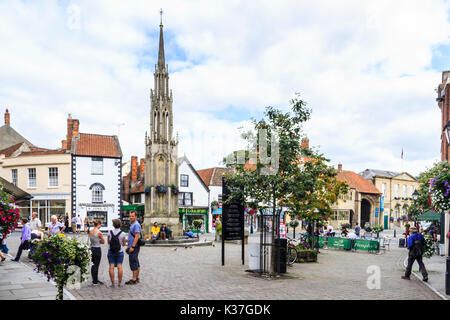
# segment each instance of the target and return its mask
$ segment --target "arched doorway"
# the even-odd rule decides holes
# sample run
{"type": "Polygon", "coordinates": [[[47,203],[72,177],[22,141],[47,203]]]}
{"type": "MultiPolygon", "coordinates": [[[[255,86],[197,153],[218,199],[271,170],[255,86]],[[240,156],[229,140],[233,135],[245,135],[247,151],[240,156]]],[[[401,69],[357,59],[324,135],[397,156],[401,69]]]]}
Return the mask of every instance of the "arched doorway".
{"type": "Polygon", "coordinates": [[[362,199],[361,204],[361,227],[363,228],[366,222],[370,222],[371,206],[370,202],[366,199],[362,199]]]}

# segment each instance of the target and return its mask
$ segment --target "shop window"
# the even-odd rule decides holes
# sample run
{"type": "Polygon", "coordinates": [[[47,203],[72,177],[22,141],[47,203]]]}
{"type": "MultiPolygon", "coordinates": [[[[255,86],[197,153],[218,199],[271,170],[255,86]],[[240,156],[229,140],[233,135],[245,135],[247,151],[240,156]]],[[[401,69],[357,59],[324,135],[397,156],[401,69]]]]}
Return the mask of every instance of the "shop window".
{"type": "Polygon", "coordinates": [[[183,187],[188,187],[189,185],[189,176],[187,175],[181,174],[180,177],[180,186],[183,187]]]}
{"type": "Polygon", "coordinates": [[[187,192],[180,192],[178,196],[179,205],[182,206],[192,206],[192,203],[193,193],[187,192]]]}
{"type": "Polygon", "coordinates": [[[222,194],[219,194],[218,197],[218,202],[221,203],[222,201],[222,194]]]}

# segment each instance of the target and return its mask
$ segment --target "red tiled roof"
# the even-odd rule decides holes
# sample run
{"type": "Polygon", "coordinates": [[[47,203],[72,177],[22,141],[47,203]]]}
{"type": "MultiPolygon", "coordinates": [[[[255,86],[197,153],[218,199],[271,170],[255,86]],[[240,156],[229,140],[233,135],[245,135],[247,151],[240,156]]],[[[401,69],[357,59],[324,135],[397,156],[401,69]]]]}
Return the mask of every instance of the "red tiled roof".
{"type": "Polygon", "coordinates": [[[47,155],[61,154],[65,154],[67,153],[66,150],[61,149],[53,150],[47,150],[47,149],[44,151],[39,151],[23,152],[18,155],[18,157],[25,156],[30,156],[47,155]]]}
{"type": "Polygon", "coordinates": [[[373,184],[356,173],[352,171],[344,171],[338,172],[337,177],[338,181],[339,180],[348,182],[349,188],[353,188],[362,193],[377,194],[381,194],[381,193],[373,184]]]}
{"type": "Polygon", "coordinates": [[[207,186],[222,186],[222,177],[224,174],[232,171],[233,170],[229,168],[215,167],[214,168],[210,168],[201,170],[198,170],[197,172],[203,181],[207,186]]]}
{"type": "Polygon", "coordinates": [[[76,137],[74,141],[73,152],[76,155],[98,156],[101,157],[122,157],[122,154],[118,140],[116,136],[111,136],[91,134],[80,133],[78,137],[76,137]]]}
{"type": "Polygon", "coordinates": [[[3,154],[6,156],[4,157],[10,157],[15,151],[21,147],[24,142],[20,142],[22,143],[19,143],[9,147],[2,150],[0,150],[0,155],[3,154]]]}

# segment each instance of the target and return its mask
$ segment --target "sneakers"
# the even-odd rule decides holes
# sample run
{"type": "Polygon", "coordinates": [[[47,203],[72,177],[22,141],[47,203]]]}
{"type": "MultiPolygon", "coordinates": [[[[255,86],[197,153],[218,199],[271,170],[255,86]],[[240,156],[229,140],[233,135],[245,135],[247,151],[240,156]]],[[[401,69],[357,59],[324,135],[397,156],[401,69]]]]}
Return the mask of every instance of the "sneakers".
{"type": "Polygon", "coordinates": [[[130,279],[130,280],[124,283],[127,285],[134,285],[138,283],[138,280],[134,280],[130,279]]]}
{"type": "Polygon", "coordinates": [[[140,281],[140,279],[138,277],[136,280],[136,283],[139,283],[140,281]]]}
{"type": "Polygon", "coordinates": [[[410,280],[410,277],[408,276],[402,276],[401,278],[406,280],[410,280]]]}
{"type": "Polygon", "coordinates": [[[425,282],[429,281],[428,280],[428,277],[424,277],[423,280],[425,282]]]}
{"type": "Polygon", "coordinates": [[[94,286],[99,285],[103,285],[104,283],[100,281],[96,281],[98,282],[92,282],[92,283],[94,286]]]}

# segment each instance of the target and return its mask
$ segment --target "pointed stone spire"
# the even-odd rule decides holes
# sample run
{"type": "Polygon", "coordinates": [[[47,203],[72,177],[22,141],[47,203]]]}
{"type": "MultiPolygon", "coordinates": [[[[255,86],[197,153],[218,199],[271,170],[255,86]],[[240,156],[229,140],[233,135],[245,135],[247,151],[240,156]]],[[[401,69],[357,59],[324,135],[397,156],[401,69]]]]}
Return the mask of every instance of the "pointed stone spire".
{"type": "Polygon", "coordinates": [[[161,72],[165,67],[165,61],[164,48],[163,31],[162,16],[163,12],[161,8],[160,13],[161,17],[160,28],[159,50],[158,57],[158,68],[161,72]]]}

